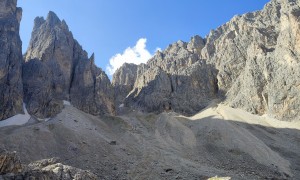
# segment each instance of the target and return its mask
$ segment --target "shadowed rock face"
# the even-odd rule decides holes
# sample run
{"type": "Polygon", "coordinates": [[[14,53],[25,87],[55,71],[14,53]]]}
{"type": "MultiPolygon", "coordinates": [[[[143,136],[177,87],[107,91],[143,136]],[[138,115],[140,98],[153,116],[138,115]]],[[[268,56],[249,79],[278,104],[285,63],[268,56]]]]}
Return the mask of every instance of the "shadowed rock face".
{"type": "Polygon", "coordinates": [[[113,89],[111,85],[110,81],[104,71],[94,65],[94,54],[90,59],[84,60],[79,61],[76,67],[74,74],[72,85],[70,92],[71,103],[76,107],[84,111],[94,115],[99,115],[108,113],[110,114],[114,114],[114,96],[113,89]]]}
{"type": "MultiPolygon", "coordinates": [[[[136,111],[119,117],[108,116],[96,117],[82,112],[72,106],[66,106],[61,113],[49,121],[16,128],[12,127],[1,128],[0,135],[0,146],[10,151],[17,151],[20,155],[21,161],[27,164],[42,159],[56,157],[61,159],[62,163],[83,169],[88,169],[98,175],[98,179],[162,179],[175,180],[179,176],[183,179],[207,179],[216,175],[225,175],[236,179],[297,179],[300,175],[300,142],[300,123],[281,122],[264,117],[250,114],[242,110],[216,104],[191,117],[180,116],[176,113],[162,113],[158,115],[151,113],[141,113],[136,111]],[[35,144],[32,146],[33,138],[35,144]],[[284,173],[292,177],[289,178],[284,173]]],[[[36,167],[45,167],[52,163],[32,163],[36,167]]],[[[62,168],[57,168],[61,173],[62,168]]]]}
{"type": "MultiPolygon", "coordinates": [[[[213,98],[212,93],[219,89],[219,94],[224,96],[226,104],[236,108],[241,108],[255,114],[268,114],[276,118],[289,121],[299,119],[300,95],[299,63],[300,55],[300,5],[299,1],[285,0],[273,0],[265,6],[263,10],[252,13],[248,13],[241,16],[235,16],[232,20],[213,31],[204,39],[198,36],[193,37],[189,43],[179,41],[169,46],[165,51],[157,53],[147,64],[147,69],[138,75],[131,96],[125,100],[128,106],[139,107],[148,111],[160,109],[161,104],[169,104],[166,109],[170,108],[179,112],[185,112],[185,109],[169,102],[176,99],[178,105],[188,103],[191,98],[187,100],[182,96],[170,95],[174,80],[168,81],[167,75],[171,79],[180,76],[196,63],[205,61],[215,73],[208,73],[211,75],[202,75],[197,78],[190,76],[183,81],[187,84],[182,83],[186,94],[192,94],[199,102],[189,106],[188,109],[192,109],[190,113],[194,112],[204,106],[205,102],[213,98]],[[190,80],[194,85],[198,81],[203,81],[199,87],[195,88],[191,85],[190,80]],[[201,95],[196,93],[200,86],[202,88],[201,95]],[[212,90],[208,96],[202,91],[207,91],[212,90]],[[217,87],[213,82],[217,82],[217,87]],[[146,100],[150,100],[150,105],[146,100]]],[[[120,72],[114,79],[122,79],[128,75],[120,72]]],[[[208,74],[204,68],[195,71],[203,71],[202,74],[208,74]]]]}
{"type": "Polygon", "coordinates": [[[31,40],[25,56],[25,62],[23,70],[25,101],[28,107],[29,113],[40,118],[52,117],[63,109],[62,100],[69,100],[76,107],[88,113],[96,115],[110,113],[114,113],[113,98],[113,92],[108,78],[103,71],[95,66],[93,58],[89,59],[86,52],[73,37],[65,21],[61,21],[54,12],[49,12],[46,20],[40,16],[36,18],[31,40]]]}
{"type": "Polygon", "coordinates": [[[24,100],[27,104],[26,109],[32,114],[38,117],[43,118],[50,117],[60,112],[63,107],[63,102],[55,98],[55,95],[53,89],[53,79],[48,78],[52,76],[51,67],[37,59],[34,59],[29,61],[23,65],[23,87],[25,96],[24,100]]]}
{"type": "Polygon", "coordinates": [[[53,91],[57,98],[64,99],[68,99],[68,94],[71,81],[72,72],[74,67],[77,63],[82,57],[87,57],[87,53],[82,50],[81,48],[74,50],[75,44],[79,46],[77,42],[74,39],[65,22],[60,20],[53,12],[49,12],[46,21],[42,17],[38,17],[35,19],[34,28],[32,34],[31,41],[25,56],[25,61],[27,62],[32,59],[38,59],[47,64],[52,72],[52,77],[54,85],[53,91]],[[75,54],[80,54],[79,58],[74,58],[75,54]]]}
{"type": "Polygon", "coordinates": [[[0,120],[6,119],[19,113],[23,113],[23,101],[22,80],[21,76],[22,64],[22,53],[21,49],[22,43],[20,39],[19,33],[19,29],[22,12],[21,8],[16,8],[17,0],[0,0],[0,64],[0,120]]]}

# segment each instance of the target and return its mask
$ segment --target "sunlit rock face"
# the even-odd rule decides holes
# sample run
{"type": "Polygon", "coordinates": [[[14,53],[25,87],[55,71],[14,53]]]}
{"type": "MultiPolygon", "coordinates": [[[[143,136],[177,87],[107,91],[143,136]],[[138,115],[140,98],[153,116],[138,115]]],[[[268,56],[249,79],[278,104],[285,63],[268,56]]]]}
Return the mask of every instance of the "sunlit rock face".
{"type": "Polygon", "coordinates": [[[14,0],[0,0],[0,120],[6,119],[10,117],[23,112],[23,96],[21,71],[22,69],[22,43],[20,39],[19,32],[20,23],[22,14],[22,9],[16,7],[18,1],[14,0]]]}
{"type": "Polygon", "coordinates": [[[299,5],[299,1],[277,0],[273,0],[265,6],[263,10],[252,13],[248,13],[241,16],[236,16],[229,22],[209,34],[206,44],[201,53],[201,57],[207,59],[208,63],[213,64],[219,71],[218,75],[219,89],[226,92],[226,103],[235,108],[241,108],[256,114],[268,114],[276,118],[283,120],[295,120],[299,119],[300,91],[298,87],[300,83],[299,74],[299,18],[300,12],[299,5]]]}
{"type": "MultiPolygon", "coordinates": [[[[273,0],[265,6],[263,10],[236,16],[229,22],[210,32],[206,39],[195,35],[189,43],[179,41],[171,45],[162,52],[158,52],[144,67],[142,72],[134,69],[136,78],[132,91],[129,92],[124,101],[130,107],[135,107],[148,111],[161,111],[165,109],[170,109],[188,114],[194,113],[204,107],[212,99],[221,96],[225,103],[236,108],[241,108],[255,114],[267,114],[278,119],[290,121],[299,119],[300,96],[299,51],[300,41],[299,18],[300,14],[299,1],[285,0],[273,0]],[[178,83],[185,91],[181,95],[176,92],[178,83]],[[197,67],[206,67],[193,71],[200,74],[189,73],[197,67]],[[181,80],[185,73],[189,78],[181,80]],[[198,99],[198,103],[193,101],[198,99]],[[189,106],[186,102],[191,102],[189,106]]],[[[118,73],[114,79],[121,79],[127,77],[127,73],[118,73]]]]}
{"type": "Polygon", "coordinates": [[[117,103],[124,103],[128,107],[147,112],[154,112],[173,111],[189,115],[197,112],[205,107],[214,99],[218,97],[218,89],[216,76],[218,71],[212,65],[208,65],[205,61],[200,58],[199,54],[204,46],[204,40],[198,36],[192,38],[190,43],[187,43],[180,41],[170,45],[167,49],[161,52],[157,52],[153,58],[149,60],[147,64],[135,65],[124,64],[114,75],[113,82],[116,87],[126,87],[126,91],[122,94],[122,98],[117,103]]]}
{"type": "Polygon", "coordinates": [[[114,88],[115,94],[115,102],[116,106],[119,106],[123,104],[126,97],[133,88],[135,82],[137,77],[137,71],[140,65],[124,63],[115,73],[114,73],[112,81],[112,84],[114,88]]]}

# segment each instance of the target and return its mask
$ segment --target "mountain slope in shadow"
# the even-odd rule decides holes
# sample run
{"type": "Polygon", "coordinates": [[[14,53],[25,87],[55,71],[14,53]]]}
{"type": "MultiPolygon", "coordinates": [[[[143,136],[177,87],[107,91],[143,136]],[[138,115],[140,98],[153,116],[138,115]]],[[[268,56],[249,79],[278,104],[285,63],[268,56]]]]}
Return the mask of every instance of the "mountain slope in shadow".
{"type": "Polygon", "coordinates": [[[265,117],[253,115],[242,110],[233,109],[221,104],[215,104],[192,117],[181,116],[175,113],[167,112],[158,115],[150,113],[147,114],[135,111],[125,115],[117,117],[108,116],[104,117],[98,117],[87,114],[69,105],[65,105],[63,111],[54,118],[46,122],[40,122],[32,118],[27,125],[18,127],[5,127],[0,130],[0,145],[8,151],[16,151],[21,155],[21,160],[25,163],[47,158],[58,157],[63,163],[82,169],[89,169],[101,179],[197,179],[205,179],[216,176],[227,176],[236,179],[295,179],[300,176],[300,153],[300,125],[296,123],[278,121],[265,117]],[[280,124],[283,128],[276,128],[280,124]]]}

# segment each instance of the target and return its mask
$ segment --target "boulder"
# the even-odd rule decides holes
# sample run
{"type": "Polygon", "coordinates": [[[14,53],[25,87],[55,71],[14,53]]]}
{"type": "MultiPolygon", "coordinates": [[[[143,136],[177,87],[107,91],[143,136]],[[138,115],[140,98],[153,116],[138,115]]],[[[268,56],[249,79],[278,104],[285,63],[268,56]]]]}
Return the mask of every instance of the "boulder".
{"type": "Polygon", "coordinates": [[[96,180],[97,176],[89,171],[80,169],[62,164],[58,162],[59,160],[55,158],[47,159],[42,160],[31,163],[28,165],[22,165],[20,159],[16,153],[17,152],[7,152],[2,150],[0,156],[0,179],[32,179],[49,180],[53,179],[76,180],[96,180]]]}

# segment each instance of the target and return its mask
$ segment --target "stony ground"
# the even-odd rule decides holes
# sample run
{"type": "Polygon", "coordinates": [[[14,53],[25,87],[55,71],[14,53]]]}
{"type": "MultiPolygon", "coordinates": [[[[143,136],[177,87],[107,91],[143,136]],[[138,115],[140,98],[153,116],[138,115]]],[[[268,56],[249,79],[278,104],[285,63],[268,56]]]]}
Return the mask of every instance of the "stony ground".
{"type": "Polygon", "coordinates": [[[88,169],[97,175],[99,179],[207,179],[211,177],[230,177],[234,179],[297,179],[300,175],[300,123],[282,122],[266,117],[255,116],[240,110],[233,109],[222,105],[215,104],[192,117],[180,116],[174,113],[148,114],[133,112],[117,117],[97,117],[86,114],[69,105],[65,105],[63,112],[46,122],[40,122],[32,118],[26,125],[5,127],[0,129],[0,147],[10,151],[17,151],[21,158],[22,162],[26,163],[47,158],[58,157],[62,163],[83,169],[88,169]]]}

